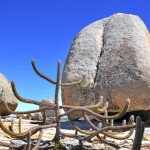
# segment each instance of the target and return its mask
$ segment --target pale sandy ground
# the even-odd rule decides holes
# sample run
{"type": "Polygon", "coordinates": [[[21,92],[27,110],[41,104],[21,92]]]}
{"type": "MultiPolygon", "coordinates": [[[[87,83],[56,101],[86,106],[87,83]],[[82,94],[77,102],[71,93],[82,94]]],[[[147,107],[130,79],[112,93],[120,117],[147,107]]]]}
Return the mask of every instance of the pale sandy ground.
{"type": "MultiPolygon", "coordinates": [[[[134,133],[129,139],[125,140],[116,140],[109,138],[105,138],[109,141],[113,141],[115,143],[119,144],[122,148],[119,150],[131,150],[132,145],[134,136],[134,133]]],[[[144,138],[143,139],[142,143],[141,150],[150,150],[150,128],[145,128],[144,138]]],[[[48,140],[52,139],[55,133],[55,128],[51,128],[49,129],[45,129],[44,132],[42,140],[48,140]]],[[[90,145],[95,147],[96,148],[100,150],[116,150],[110,147],[109,147],[102,143],[93,143],[93,144],[85,142],[84,144],[86,145],[90,145]]],[[[6,142],[9,143],[11,142],[12,138],[6,134],[1,130],[0,131],[0,141],[6,142]]],[[[30,124],[30,120],[22,120],[22,125],[23,123],[22,130],[23,131],[25,131],[31,127],[36,126],[38,125],[36,124],[30,124]]],[[[73,141],[74,145],[76,142],[78,145],[78,141],[74,139],[70,138],[66,138],[61,140],[62,143],[72,143],[73,141]]],[[[18,120],[16,119],[14,126],[14,129],[17,133],[18,131],[18,120]]],[[[73,133],[74,135],[75,131],[74,130],[70,130],[62,129],[62,131],[68,133],[73,133]]],[[[32,138],[35,139],[38,137],[38,133],[34,135],[33,134],[32,138]]],[[[8,149],[8,148],[0,146],[0,150],[4,150],[8,149]]],[[[9,120],[7,122],[3,122],[8,126],[10,123],[10,121],[9,120]]]]}

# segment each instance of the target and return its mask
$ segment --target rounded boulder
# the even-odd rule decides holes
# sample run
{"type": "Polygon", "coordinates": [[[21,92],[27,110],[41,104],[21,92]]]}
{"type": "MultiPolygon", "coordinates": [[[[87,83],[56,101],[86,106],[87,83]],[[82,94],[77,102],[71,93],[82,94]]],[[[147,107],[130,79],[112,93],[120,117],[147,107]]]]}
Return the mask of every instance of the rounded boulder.
{"type": "MultiPolygon", "coordinates": [[[[62,100],[63,104],[70,105],[76,105],[80,106],[96,104],[99,100],[100,96],[104,96],[104,101],[109,101],[109,112],[117,112],[121,111],[124,106],[126,98],[130,98],[131,102],[130,106],[129,111],[143,111],[150,110],[150,37],[149,32],[143,21],[137,16],[129,14],[118,13],[106,18],[102,19],[95,22],[87,26],[79,32],[72,43],[64,68],[63,73],[62,79],[62,83],[74,82],[79,80],[84,77],[85,79],[82,86],[78,86],[62,87],[62,100]]],[[[76,119],[80,117],[82,113],[76,112],[72,115],[72,119],[76,119]]]]}
{"type": "Polygon", "coordinates": [[[0,73],[0,113],[3,117],[4,116],[10,115],[10,112],[7,110],[5,105],[4,102],[6,102],[9,107],[12,111],[16,111],[15,110],[18,104],[18,99],[14,96],[11,85],[9,81],[4,75],[0,73]]]}

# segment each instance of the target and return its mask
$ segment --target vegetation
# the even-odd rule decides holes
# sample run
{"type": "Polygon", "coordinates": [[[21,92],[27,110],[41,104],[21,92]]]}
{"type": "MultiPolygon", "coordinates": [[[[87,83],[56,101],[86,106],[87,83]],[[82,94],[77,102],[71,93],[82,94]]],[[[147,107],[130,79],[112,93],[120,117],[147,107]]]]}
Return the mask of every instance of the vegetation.
{"type": "Polygon", "coordinates": [[[10,136],[14,138],[28,138],[27,143],[23,145],[19,144],[18,145],[5,143],[6,142],[0,142],[0,145],[8,147],[11,149],[26,149],[30,150],[30,149],[34,150],[41,149],[63,149],[60,139],[63,137],[69,137],[78,140],[81,147],[84,149],[84,141],[92,142],[97,139],[100,143],[104,143],[119,150],[120,146],[112,142],[106,140],[106,137],[110,137],[115,139],[122,140],[129,138],[133,133],[136,129],[135,137],[132,150],[140,150],[141,142],[144,130],[144,124],[139,117],[136,118],[136,122],[134,122],[134,116],[131,116],[127,124],[125,119],[121,126],[114,126],[114,120],[122,117],[127,111],[130,105],[130,101],[128,98],[122,111],[116,115],[108,116],[108,103],[103,104],[103,97],[100,97],[100,101],[97,104],[89,106],[75,106],[63,105],[59,106],[58,99],[59,91],[61,86],[82,86],[83,79],[79,81],[71,83],[61,83],[61,64],[60,60],[58,63],[57,78],[55,82],[50,78],[41,73],[36,66],[33,59],[32,61],[32,65],[35,72],[41,77],[56,86],[55,93],[55,103],[48,106],[42,103],[35,100],[29,100],[31,99],[22,98],[18,93],[14,81],[11,82],[12,88],[15,95],[19,100],[25,103],[29,103],[45,107],[40,109],[22,112],[12,111],[9,107],[6,102],[2,102],[5,104],[7,111],[11,112],[11,114],[26,114],[38,112],[43,112],[44,115],[43,124],[32,128],[22,133],[22,128],[21,119],[19,119],[19,133],[15,133],[13,129],[13,119],[11,124],[8,129],[2,121],[0,116],[0,126],[2,130],[10,136]],[[79,111],[81,112],[85,120],[92,130],[83,130],[78,127],[71,119],[71,114],[79,111]],[[76,134],[65,133],[61,131],[60,126],[60,118],[66,116],[67,116],[70,123],[76,131],[76,134]],[[43,129],[52,128],[56,128],[56,132],[54,137],[51,141],[47,141],[44,145],[40,145],[43,133],[43,129]],[[56,122],[53,124],[46,125],[46,115],[45,110],[49,109],[55,110],[56,122]],[[31,136],[37,132],[40,131],[36,144],[31,143],[31,136]],[[99,122],[98,126],[95,126],[89,118],[89,116],[94,116],[99,122]],[[60,110],[61,108],[69,110],[64,113],[65,114],[60,114],[60,110]],[[118,135],[120,132],[130,131],[125,135],[121,135],[123,136],[118,135]],[[81,132],[83,134],[77,134],[81,132]]]}

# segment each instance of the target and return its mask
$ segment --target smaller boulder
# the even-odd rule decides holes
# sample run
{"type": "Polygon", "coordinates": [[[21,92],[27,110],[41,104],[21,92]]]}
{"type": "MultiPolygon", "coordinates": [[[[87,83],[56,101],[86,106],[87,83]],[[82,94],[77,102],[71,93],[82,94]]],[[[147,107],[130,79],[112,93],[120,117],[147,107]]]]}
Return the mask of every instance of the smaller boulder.
{"type": "Polygon", "coordinates": [[[38,113],[34,113],[28,114],[26,115],[26,119],[33,120],[42,121],[43,120],[43,116],[41,112],[36,112],[38,113]]]}
{"type": "Polygon", "coordinates": [[[19,118],[26,119],[26,116],[28,115],[24,114],[16,114],[16,118],[19,119],[19,118]]]}
{"type": "MultiPolygon", "coordinates": [[[[47,116],[46,120],[52,121],[55,120],[55,116],[56,118],[55,114],[55,110],[46,110],[46,118],[47,116]]],[[[46,98],[48,99],[44,99],[40,102],[43,103],[47,106],[53,104],[54,104],[54,99],[50,98],[46,98]]],[[[44,106],[40,106],[40,110],[42,108],[44,108],[44,106]]]]}
{"type": "Polygon", "coordinates": [[[11,115],[10,114],[9,110],[8,112],[5,106],[4,102],[6,102],[9,107],[12,111],[16,111],[15,110],[18,104],[18,101],[16,97],[14,96],[11,85],[9,81],[4,75],[0,73],[0,114],[3,116],[11,115]]]}

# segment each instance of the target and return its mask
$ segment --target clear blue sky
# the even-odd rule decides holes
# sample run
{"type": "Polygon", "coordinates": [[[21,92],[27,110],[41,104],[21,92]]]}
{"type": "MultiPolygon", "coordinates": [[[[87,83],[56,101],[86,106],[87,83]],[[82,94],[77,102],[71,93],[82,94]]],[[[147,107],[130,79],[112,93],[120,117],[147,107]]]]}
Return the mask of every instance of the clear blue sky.
{"type": "MultiPolygon", "coordinates": [[[[0,72],[4,74],[9,80],[14,80],[17,88],[21,96],[32,99],[36,99],[40,101],[44,98],[54,97],[55,87],[35,74],[31,66],[31,59],[35,59],[35,61],[39,69],[42,72],[50,77],[55,80],[56,74],[57,61],[60,60],[62,61],[62,65],[64,65],[71,43],[76,35],[82,28],[95,21],[109,16],[113,14],[118,12],[134,14],[140,16],[145,23],[148,28],[150,28],[150,0],[81,0],[21,0],[1,0],[0,3],[0,72]]],[[[18,109],[23,110],[37,108],[30,105],[19,104],[18,109]]]]}

